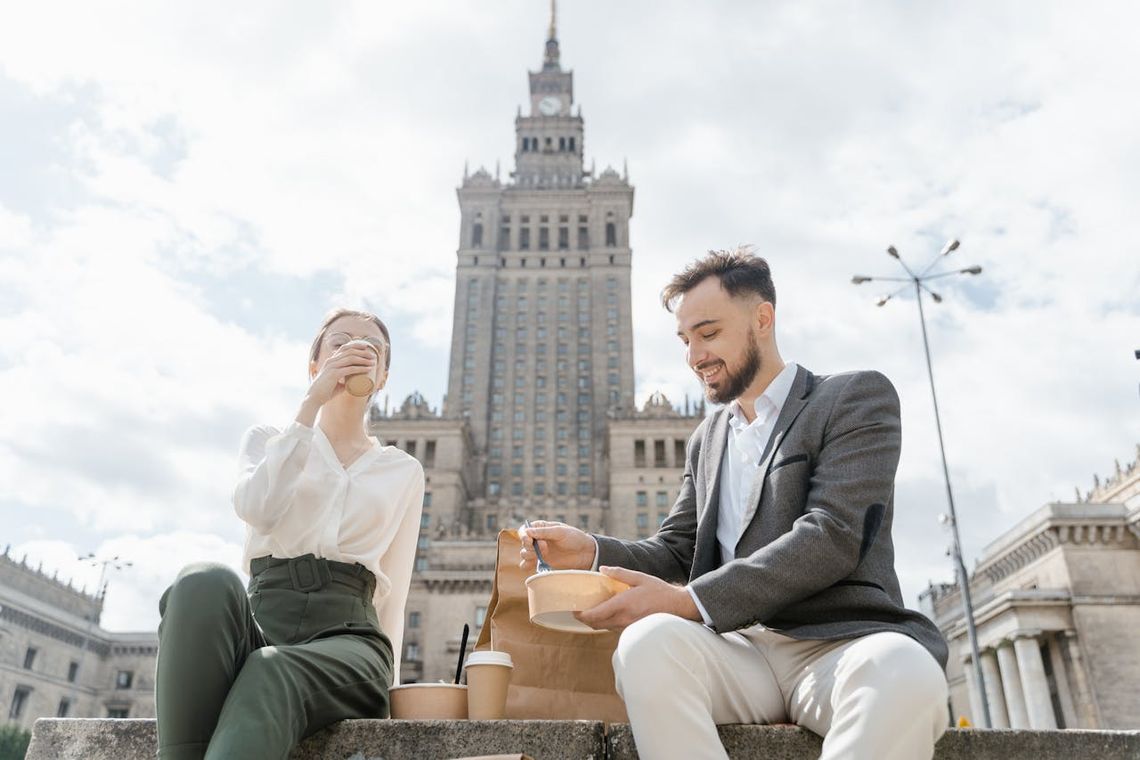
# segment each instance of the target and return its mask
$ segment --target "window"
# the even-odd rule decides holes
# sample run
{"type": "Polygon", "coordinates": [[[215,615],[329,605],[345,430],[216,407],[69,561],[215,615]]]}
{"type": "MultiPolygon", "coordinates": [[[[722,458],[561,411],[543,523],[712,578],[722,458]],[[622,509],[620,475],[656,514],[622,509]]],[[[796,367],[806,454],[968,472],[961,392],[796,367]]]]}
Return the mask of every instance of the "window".
{"type": "Polygon", "coordinates": [[[646,449],[644,440],[634,440],[634,467],[646,467],[646,449]]]}
{"type": "Polygon", "coordinates": [[[662,511],[658,511],[658,526],[662,525],[668,516],[668,512],[662,511]]]}
{"type": "MultiPolygon", "coordinates": [[[[436,450],[436,441],[432,440],[426,441],[425,452],[425,457],[424,466],[429,468],[434,467],[436,450]]],[[[425,506],[430,505],[430,498],[425,493],[425,497],[429,500],[425,502],[425,506]]]]}
{"type": "Polygon", "coordinates": [[[129,717],[129,707],[109,707],[107,709],[107,718],[114,719],[125,719],[129,717]]]}
{"type": "Polygon", "coordinates": [[[406,441],[406,450],[409,455],[414,458],[417,456],[417,441],[406,441]]]}
{"type": "Polygon", "coordinates": [[[483,240],[483,225],[480,223],[474,223],[472,230],[472,248],[481,248],[483,240]]]}
{"type": "Polygon", "coordinates": [[[558,242],[558,248],[561,250],[565,250],[569,248],[569,227],[559,227],[558,242]]]}
{"type": "Polygon", "coordinates": [[[69,683],[74,683],[77,679],[79,668],[79,662],[75,661],[70,661],[67,678],[69,683]]]}
{"type": "Polygon", "coordinates": [[[545,495],[545,484],[542,482],[535,482],[533,485],[533,494],[537,496],[545,495]]]}
{"type": "Polygon", "coordinates": [[[510,227],[504,226],[500,228],[498,249],[502,251],[509,250],[510,246],[510,227]]]}
{"type": "Polygon", "coordinates": [[[117,689],[130,689],[133,681],[133,671],[120,670],[117,672],[115,684],[117,689]]]}
{"type": "Polygon", "coordinates": [[[579,475],[588,477],[590,474],[590,465],[587,463],[579,463],[578,473],[579,475]]]}
{"type": "Polygon", "coordinates": [[[71,700],[65,697],[60,700],[57,710],[57,717],[63,718],[68,716],[71,705],[71,700]]]}
{"type": "Polygon", "coordinates": [[[659,491],[656,494],[656,507],[665,507],[669,504],[667,502],[668,496],[667,492],[659,491]]]}
{"type": "Polygon", "coordinates": [[[578,495],[590,495],[590,482],[579,482],[578,487],[578,495]]]}
{"type": "Polygon", "coordinates": [[[420,653],[419,644],[416,642],[409,642],[406,646],[405,655],[405,659],[411,662],[418,662],[420,658],[420,653]]]}
{"type": "Polygon", "coordinates": [[[666,467],[665,440],[654,440],[654,467],[666,467]]]}
{"type": "Polygon", "coordinates": [[[9,720],[16,720],[21,718],[26,703],[31,691],[31,687],[17,686],[15,690],[8,715],[9,720]]]}
{"type": "Polygon", "coordinates": [[[421,613],[418,611],[413,611],[409,613],[408,626],[411,629],[419,628],[421,623],[421,613]]]}
{"type": "Polygon", "coordinates": [[[685,441],[681,439],[674,439],[674,467],[683,467],[685,462],[685,441]]]}
{"type": "Polygon", "coordinates": [[[415,561],[415,570],[418,572],[422,572],[427,571],[428,567],[428,562],[426,558],[421,557],[417,557],[415,561]]]}
{"type": "Polygon", "coordinates": [[[523,495],[523,484],[517,481],[512,483],[511,492],[513,496],[519,496],[523,495]]]}
{"type": "Polygon", "coordinates": [[[539,227],[539,250],[549,250],[549,227],[539,227]]]}
{"type": "Polygon", "coordinates": [[[520,250],[530,250],[530,229],[527,227],[522,227],[519,231],[519,246],[520,250]]]}
{"type": "Polygon", "coordinates": [[[433,499],[431,491],[425,491],[423,499],[423,507],[430,508],[432,504],[432,499],[433,499]]]}
{"type": "Polygon", "coordinates": [[[430,528],[430,523],[431,519],[430,514],[421,514],[421,520],[420,524],[421,530],[430,528]]]}
{"type": "Polygon", "coordinates": [[[501,491],[501,483],[497,481],[490,481],[488,484],[488,495],[493,497],[500,495],[501,491]]]}
{"type": "Polygon", "coordinates": [[[33,647],[28,647],[26,651],[23,665],[24,669],[32,670],[38,650],[33,647]]]}
{"type": "Polygon", "coordinates": [[[636,505],[639,507],[644,507],[648,505],[648,497],[647,492],[643,491],[637,491],[636,494],[636,505]]]}
{"type": "Polygon", "coordinates": [[[568,491],[567,483],[560,480],[557,484],[557,495],[566,495],[568,491]]]}
{"type": "Polygon", "coordinates": [[[498,529],[497,518],[497,514],[487,514],[485,517],[485,527],[488,532],[496,532],[498,529]]]}
{"type": "Polygon", "coordinates": [[[616,240],[616,225],[612,222],[607,222],[605,228],[605,245],[608,247],[614,247],[617,245],[616,240]]]}
{"type": "Polygon", "coordinates": [[[581,514],[578,519],[578,528],[584,531],[589,531],[589,515],[581,514]]]}
{"type": "Polygon", "coordinates": [[[487,606],[480,605],[476,607],[474,619],[475,625],[480,628],[484,623],[486,618],[487,606]]]}

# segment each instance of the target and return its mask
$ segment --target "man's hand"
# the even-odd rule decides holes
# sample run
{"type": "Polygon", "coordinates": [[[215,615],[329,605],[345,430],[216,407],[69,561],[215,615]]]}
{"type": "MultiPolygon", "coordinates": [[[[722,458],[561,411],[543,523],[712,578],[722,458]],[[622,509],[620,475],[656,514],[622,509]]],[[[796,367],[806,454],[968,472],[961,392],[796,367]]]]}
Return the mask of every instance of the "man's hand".
{"type": "Polygon", "coordinates": [[[621,630],[642,618],[654,613],[661,612],[673,614],[685,619],[698,621],[702,619],[699,610],[686,588],[671,584],[654,576],[619,567],[601,567],[599,571],[610,577],[628,584],[631,588],[588,610],[575,613],[576,619],[596,629],[621,630]]]}
{"type": "Polygon", "coordinates": [[[518,531],[522,545],[520,551],[520,567],[533,569],[537,563],[533,545],[536,540],[544,559],[553,569],[577,569],[588,570],[593,567],[596,550],[596,544],[593,538],[581,530],[562,523],[545,521],[533,521],[529,527],[520,527],[518,531]]]}

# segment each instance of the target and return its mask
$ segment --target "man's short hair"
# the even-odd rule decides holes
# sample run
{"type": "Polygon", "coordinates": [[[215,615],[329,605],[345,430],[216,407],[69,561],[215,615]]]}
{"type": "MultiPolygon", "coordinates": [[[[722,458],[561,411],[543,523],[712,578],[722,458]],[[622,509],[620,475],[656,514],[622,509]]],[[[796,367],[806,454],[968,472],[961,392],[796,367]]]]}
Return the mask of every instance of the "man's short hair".
{"type": "Polygon", "coordinates": [[[765,259],[753,254],[751,245],[743,245],[731,250],[711,250],[703,257],[692,262],[681,272],[675,275],[662,291],[660,300],[667,311],[672,312],[676,301],[682,296],[709,277],[716,276],[728,295],[735,297],[743,293],[753,293],[775,306],[776,296],[769,266],[765,259]]]}

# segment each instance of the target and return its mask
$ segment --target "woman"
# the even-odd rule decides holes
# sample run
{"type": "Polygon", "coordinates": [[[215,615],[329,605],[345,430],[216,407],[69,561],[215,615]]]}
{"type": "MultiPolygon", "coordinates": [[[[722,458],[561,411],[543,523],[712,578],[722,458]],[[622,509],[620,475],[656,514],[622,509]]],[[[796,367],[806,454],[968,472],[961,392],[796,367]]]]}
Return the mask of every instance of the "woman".
{"type": "Polygon", "coordinates": [[[418,461],[394,447],[381,446],[367,436],[363,421],[372,396],[357,397],[346,391],[346,377],[368,373],[379,390],[386,382],[390,359],[388,328],[373,314],[341,309],[327,317],[311,348],[309,372],[311,384],[294,421],[283,430],[260,425],[246,432],[240,450],[240,473],[233,497],[236,513],[247,524],[244,559],[251,577],[247,596],[236,573],[219,564],[195,564],[184,569],[161,599],[156,694],[160,758],[285,758],[299,740],[340,719],[388,717],[388,686],[398,682],[404,611],[410,581],[424,493],[424,473],[418,461]]]}

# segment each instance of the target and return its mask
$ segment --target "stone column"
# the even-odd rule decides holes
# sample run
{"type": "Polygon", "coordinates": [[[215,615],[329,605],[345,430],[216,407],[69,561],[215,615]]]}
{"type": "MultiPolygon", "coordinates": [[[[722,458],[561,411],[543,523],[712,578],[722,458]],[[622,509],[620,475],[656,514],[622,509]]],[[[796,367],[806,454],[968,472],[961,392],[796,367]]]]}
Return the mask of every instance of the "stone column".
{"type": "Polygon", "coordinates": [[[1048,646],[1051,666],[1058,693],[1065,728],[1076,728],[1080,727],[1075,710],[1067,672],[1061,651],[1058,635],[1048,634],[1046,639],[1048,646]]]}
{"type": "MultiPolygon", "coordinates": [[[[974,668],[972,659],[968,657],[962,660],[962,668],[966,679],[970,710],[970,722],[975,727],[983,727],[983,714],[979,691],[979,686],[976,681],[974,668]]],[[[957,723],[958,716],[952,716],[952,725],[957,723]]]]}
{"type": "Polygon", "coordinates": [[[1095,729],[1100,727],[1099,710],[1092,692],[1084,664],[1076,631],[1068,629],[1063,635],[1067,651],[1072,668],[1074,692],[1077,709],[1083,728],[1095,729]]]}
{"type": "Polygon", "coordinates": [[[1010,724],[1003,692],[1001,677],[999,672],[997,656],[994,650],[988,649],[981,652],[981,662],[992,723],[992,728],[1009,728],[1010,724]]]}
{"type": "Polygon", "coordinates": [[[1034,634],[1023,633],[1016,636],[1014,643],[1014,648],[1022,680],[1022,684],[1030,726],[1034,729],[1057,729],[1050,691],[1038,640],[1034,634]]]}
{"type": "Polygon", "coordinates": [[[1029,720],[1026,708],[1017,659],[1011,641],[1005,640],[998,645],[997,654],[1000,669],[1001,681],[1007,709],[1010,728],[1021,729],[1029,728],[1029,720]]]}

